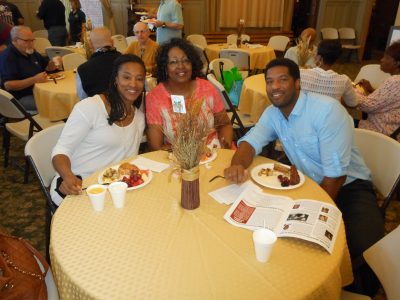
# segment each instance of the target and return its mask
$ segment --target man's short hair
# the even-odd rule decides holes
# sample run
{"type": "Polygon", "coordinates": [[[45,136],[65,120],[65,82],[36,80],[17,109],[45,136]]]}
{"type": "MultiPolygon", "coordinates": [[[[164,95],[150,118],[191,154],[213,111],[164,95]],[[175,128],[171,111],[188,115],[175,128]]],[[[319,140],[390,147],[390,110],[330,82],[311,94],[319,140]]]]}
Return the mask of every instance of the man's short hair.
{"type": "Polygon", "coordinates": [[[322,57],[325,64],[331,65],[335,63],[335,62],[340,56],[342,52],[342,46],[340,41],[338,40],[331,40],[327,39],[329,40],[323,40],[319,43],[317,51],[317,54],[321,56],[322,57]]]}
{"type": "Polygon", "coordinates": [[[279,58],[271,61],[266,65],[265,69],[265,73],[264,74],[266,78],[268,70],[274,67],[281,66],[287,67],[289,71],[289,75],[295,80],[301,79],[300,78],[300,72],[299,68],[297,64],[291,60],[286,58],[279,58]]]}

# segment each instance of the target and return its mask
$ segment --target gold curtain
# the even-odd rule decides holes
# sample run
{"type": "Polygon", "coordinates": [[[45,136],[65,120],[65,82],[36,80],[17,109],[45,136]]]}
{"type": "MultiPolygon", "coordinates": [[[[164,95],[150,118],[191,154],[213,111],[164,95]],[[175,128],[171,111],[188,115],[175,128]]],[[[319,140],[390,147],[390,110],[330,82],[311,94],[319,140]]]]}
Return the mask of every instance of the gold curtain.
{"type": "Polygon", "coordinates": [[[100,0],[104,9],[106,13],[106,17],[109,25],[109,29],[110,29],[112,35],[115,35],[116,33],[116,25],[114,17],[113,10],[112,12],[111,0],[100,0]]]}

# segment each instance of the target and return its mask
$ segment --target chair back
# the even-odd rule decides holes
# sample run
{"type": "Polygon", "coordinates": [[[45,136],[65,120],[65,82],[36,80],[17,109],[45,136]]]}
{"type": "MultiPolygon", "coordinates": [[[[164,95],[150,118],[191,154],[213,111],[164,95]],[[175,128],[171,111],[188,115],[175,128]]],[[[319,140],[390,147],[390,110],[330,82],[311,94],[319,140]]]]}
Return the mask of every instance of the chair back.
{"type": "Polygon", "coordinates": [[[204,35],[198,34],[190,34],[192,35],[188,35],[186,39],[192,43],[192,44],[196,44],[200,46],[205,49],[208,46],[207,41],[204,35]]]}
{"type": "Polygon", "coordinates": [[[354,131],[354,135],[355,143],[361,154],[367,166],[370,170],[372,174],[372,181],[374,185],[385,198],[384,203],[381,208],[384,212],[396,189],[400,182],[400,143],[393,139],[383,134],[369,130],[356,128],[354,131]]]}
{"type": "Polygon", "coordinates": [[[231,34],[227,36],[227,44],[236,45],[237,43],[237,38],[238,38],[237,34],[231,34]]]}
{"type": "Polygon", "coordinates": [[[283,52],[285,51],[290,40],[289,37],[280,35],[276,35],[271,37],[268,42],[268,46],[272,47],[275,51],[279,51],[283,52]]]}
{"type": "Polygon", "coordinates": [[[57,56],[63,57],[65,55],[69,54],[74,53],[73,50],[71,50],[65,47],[53,46],[49,47],[48,47],[45,49],[46,53],[50,60],[57,56]]]}
{"type": "Polygon", "coordinates": [[[38,37],[48,39],[48,31],[46,30],[37,30],[32,32],[34,38],[40,38],[38,37]]]}
{"type": "Polygon", "coordinates": [[[323,40],[330,39],[339,39],[339,38],[338,30],[335,28],[326,27],[328,28],[321,28],[320,33],[321,31],[321,36],[323,40]]]}
{"type": "Polygon", "coordinates": [[[82,54],[75,53],[71,53],[66,55],[65,55],[62,57],[63,67],[64,70],[71,70],[75,69],[80,65],[87,61],[88,60],[81,55],[82,54]]]}
{"type": "Polygon", "coordinates": [[[47,38],[41,37],[36,37],[33,42],[33,46],[35,50],[39,53],[44,56],[47,56],[46,49],[47,48],[52,46],[50,42],[47,38]]]}
{"type": "Polygon", "coordinates": [[[0,89],[0,115],[4,116],[5,118],[18,119],[22,119],[26,117],[26,114],[24,109],[23,109],[22,105],[16,105],[15,101],[17,102],[13,95],[2,89],[0,89]]]}
{"type": "Polygon", "coordinates": [[[223,70],[230,70],[234,67],[234,63],[229,59],[221,58],[217,58],[219,59],[215,59],[210,62],[209,67],[210,70],[214,75],[217,79],[217,80],[221,80],[220,66],[220,62],[223,62],[223,70]]]}
{"type": "Polygon", "coordinates": [[[400,299],[400,287],[399,283],[400,269],[400,261],[399,257],[400,249],[400,226],[399,226],[384,237],[365,251],[364,251],[363,255],[366,261],[376,274],[384,289],[387,299],[390,300],[400,299]]]}
{"type": "Polygon", "coordinates": [[[380,69],[380,65],[378,64],[371,64],[361,67],[361,68],[358,74],[354,80],[355,83],[357,83],[362,79],[366,79],[370,82],[372,87],[375,89],[377,89],[381,83],[385,80],[390,77],[390,74],[384,72],[380,69]]]}
{"type": "Polygon", "coordinates": [[[135,36],[130,36],[126,37],[127,46],[128,44],[129,46],[132,42],[137,41],[137,37],[135,36]]]}
{"type": "Polygon", "coordinates": [[[355,30],[354,28],[346,27],[342,27],[344,28],[339,28],[338,31],[340,39],[349,40],[354,40],[356,39],[356,35],[355,30]]]}
{"type": "Polygon", "coordinates": [[[113,35],[112,38],[113,42],[113,46],[121,53],[124,53],[128,45],[126,39],[123,35],[113,35]]]}
{"type": "Polygon", "coordinates": [[[205,76],[208,72],[209,64],[209,61],[206,53],[204,48],[202,46],[195,43],[193,43],[194,48],[195,48],[198,53],[203,64],[202,72],[205,76]]]}
{"type": "Polygon", "coordinates": [[[219,54],[220,58],[223,58],[230,59],[238,69],[239,70],[249,71],[250,69],[250,57],[248,52],[238,49],[222,49],[219,54]]]}

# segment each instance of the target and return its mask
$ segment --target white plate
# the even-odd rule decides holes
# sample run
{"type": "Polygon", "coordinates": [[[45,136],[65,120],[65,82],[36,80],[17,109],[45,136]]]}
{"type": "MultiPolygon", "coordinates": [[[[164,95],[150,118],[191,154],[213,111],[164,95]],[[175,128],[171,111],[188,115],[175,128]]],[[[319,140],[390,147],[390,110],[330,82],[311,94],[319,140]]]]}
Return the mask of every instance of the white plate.
{"type": "MultiPolygon", "coordinates": [[[[144,170],[148,170],[148,173],[147,180],[146,180],[140,185],[130,187],[126,190],[133,190],[141,188],[145,186],[152,180],[153,176],[153,174],[151,170],[149,169],[147,169],[138,165],[136,165],[139,169],[144,170]]],[[[99,174],[98,179],[98,183],[100,184],[104,184],[103,177],[104,172],[110,168],[106,168],[99,174]]],[[[116,165],[111,167],[109,167],[117,171],[120,165],[116,165]]],[[[120,176],[119,180],[116,181],[120,181],[123,177],[124,176],[120,176]]]]}
{"type": "Polygon", "coordinates": [[[155,24],[157,20],[153,18],[151,19],[145,19],[140,21],[144,23],[155,24]]]}
{"type": "Polygon", "coordinates": [[[286,187],[282,187],[280,182],[278,178],[277,178],[279,174],[283,174],[283,173],[273,170],[276,175],[268,176],[261,176],[257,175],[262,168],[267,169],[265,168],[273,169],[275,164],[271,163],[265,163],[267,164],[262,164],[255,167],[251,170],[251,176],[254,181],[263,186],[266,187],[274,189],[284,190],[288,190],[297,188],[304,184],[305,180],[305,178],[303,174],[299,171],[298,172],[300,177],[300,181],[298,184],[294,185],[290,185],[286,187]]]}
{"type": "Polygon", "coordinates": [[[213,151],[212,157],[211,155],[208,159],[204,160],[200,160],[199,164],[201,165],[204,164],[208,163],[216,159],[217,155],[217,151],[213,151]]]}
{"type": "Polygon", "coordinates": [[[63,74],[59,74],[58,77],[57,77],[53,79],[54,78],[49,78],[49,76],[47,80],[49,81],[53,81],[54,79],[57,80],[64,79],[65,77],[65,75],[63,74]]]}
{"type": "Polygon", "coordinates": [[[140,15],[147,15],[150,13],[146,12],[135,12],[135,14],[140,15]]]}

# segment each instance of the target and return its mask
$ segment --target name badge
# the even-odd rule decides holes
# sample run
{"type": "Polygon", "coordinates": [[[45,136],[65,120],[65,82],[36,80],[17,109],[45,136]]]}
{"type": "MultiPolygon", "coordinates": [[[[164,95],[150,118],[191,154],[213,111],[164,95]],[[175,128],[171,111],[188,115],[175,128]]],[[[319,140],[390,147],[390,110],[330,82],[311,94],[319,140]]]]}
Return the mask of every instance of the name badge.
{"type": "Polygon", "coordinates": [[[185,114],[186,112],[184,96],[178,95],[171,95],[172,106],[174,114],[175,113],[181,113],[185,114]]]}

